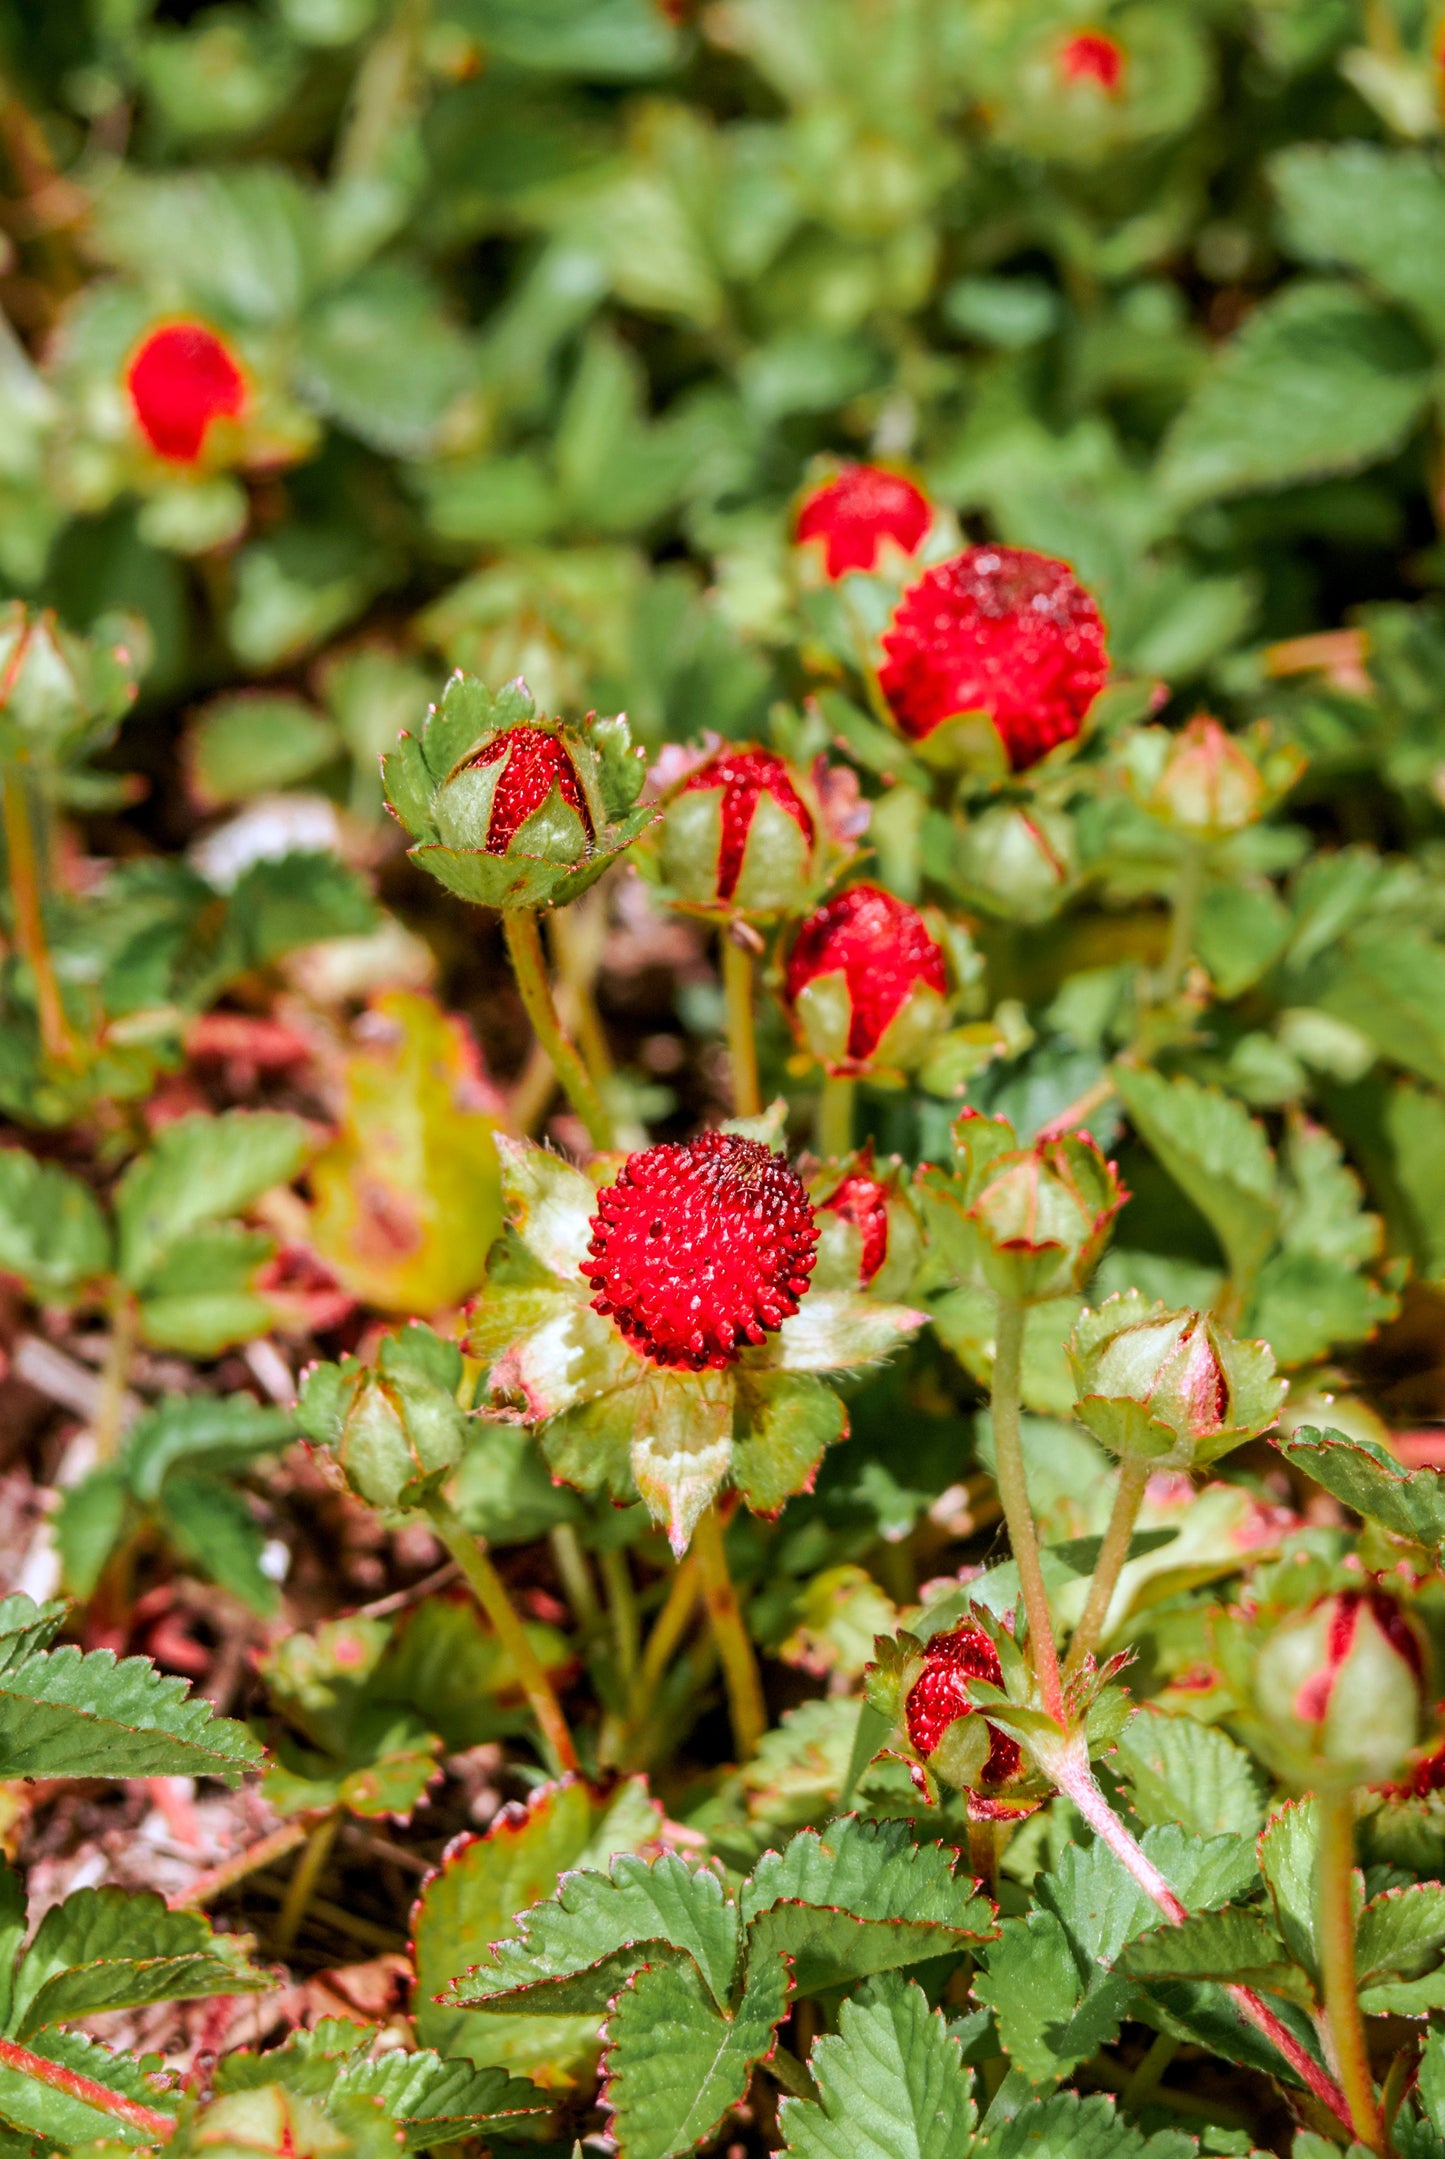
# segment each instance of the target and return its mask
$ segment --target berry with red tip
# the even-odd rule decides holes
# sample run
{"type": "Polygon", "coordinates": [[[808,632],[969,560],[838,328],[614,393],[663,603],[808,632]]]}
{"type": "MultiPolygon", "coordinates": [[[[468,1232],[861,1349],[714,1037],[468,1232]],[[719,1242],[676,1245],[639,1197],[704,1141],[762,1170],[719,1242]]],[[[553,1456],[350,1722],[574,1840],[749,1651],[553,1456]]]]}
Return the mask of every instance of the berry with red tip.
{"type": "Polygon", "coordinates": [[[983,710],[994,723],[1014,770],[1029,767],[1056,745],[1076,736],[1108,673],[1104,623],[1095,603],[1064,563],[1028,550],[986,544],[967,549],[929,571],[904,594],[882,643],[886,657],[878,680],[903,734],[920,742],[955,714],[983,710]]]}
{"type": "Polygon", "coordinates": [[[205,324],[195,321],[168,322],[148,335],[131,358],[125,381],[136,420],[152,450],[174,463],[195,463],[201,456],[209,430],[215,420],[237,418],[244,409],[247,384],[227,343],[205,324]]]}
{"type": "Polygon", "coordinates": [[[866,1287],[878,1273],[888,1254],[889,1232],[888,1207],[889,1191],[887,1186],[863,1170],[856,1170],[846,1175],[822,1204],[822,1210],[836,1215],[856,1228],[860,1239],[859,1284],[866,1287]]]}
{"type": "Polygon", "coordinates": [[[802,924],[788,960],[784,995],[808,1046],[831,1071],[857,1073],[876,1059],[894,1067],[916,1062],[942,1019],[948,990],[944,953],[919,911],[884,889],[867,883],[854,885],[828,901],[802,924]]]}
{"type": "Polygon", "coordinates": [[[502,731],[465,768],[477,771],[500,762],[486,833],[485,848],[490,854],[503,855],[525,822],[543,807],[555,787],[563,801],[576,812],[590,841],[593,823],[575,765],[565,746],[556,736],[540,728],[523,725],[502,731]]]}
{"type": "Polygon", "coordinates": [[[1327,1769],[1360,1781],[1379,1782],[1397,1773],[1419,1737],[1423,1698],[1423,1658],[1420,1643],[1398,1602],[1382,1589],[1372,1587],[1335,1593],[1285,1620],[1264,1642],[1255,1674],[1255,1697],[1274,1745],[1288,1752],[1287,1770],[1302,1782],[1327,1769]]]}
{"type": "Polygon", "coordinates": [[[825,577],[836,581],[851,571],[874,572],[886,543],[891,543],[907,555],[914,555],[932,524],[933,510],[925,494],[899,473],[865,464],[849,464],[806,496],[797,515],[796,532],[799,543],[820,543],[825,577]]]}
{"type": "Polygon", "coordinates": [[[807,881],[817,824],[785,761],[765,749],[754,748],[721,749],[688,776],[663,825],[664,872],[685,898],[744,910],[773,911],[807,881]],[[689,798],[704,795],[714,798],[710,804],[692,803],[689,798]],[[707,813],[716,808],[715,829],[707,813]]]}
{"type": "MultiPolygon", "coordinates": [[[[976,1624],[965,1622],[946,1633],[934,1636],[925,1646],[924,1669],[907,1696],[905,1714],[910,1744],[923,1758],[932,1754],[949,1728],[961,1718],[977,1713],[968,1695],[968,1681],[973,1678],[1001,1687],[1003,1670],[991,1639],[976,1624]]],[[[1021,1748],[1010,1735],[991,1725],[992,1742],[980,1781],[998,1785],[1015,1776],[1021,1765],[1021,1748]]]]}
{"type": "Polygon", "coordinates": [[[1097,31],[1084,31],[1070,38],[1058,51],[1058,69],[1065,80],[1072,82],[1092,82],[1112,96],[1121,88],[1125,67],[1125,54],[1119,44],[1105,33],[1097,31]]]}
{"type": "Polygon", "coordinates": [[[593,1309],[611,1317],[634,1349],[656,1364],[696,1370],[726,1367],[797,1311],[815,1263],[818,1230],[807,1192],[784,1160],[761,1141],[710,1131],[687,1143],[663,1143],[630,1155],[614,1184],[599,1191],[588,1257],[581,1270],[594,1286],[593,1309]]]}

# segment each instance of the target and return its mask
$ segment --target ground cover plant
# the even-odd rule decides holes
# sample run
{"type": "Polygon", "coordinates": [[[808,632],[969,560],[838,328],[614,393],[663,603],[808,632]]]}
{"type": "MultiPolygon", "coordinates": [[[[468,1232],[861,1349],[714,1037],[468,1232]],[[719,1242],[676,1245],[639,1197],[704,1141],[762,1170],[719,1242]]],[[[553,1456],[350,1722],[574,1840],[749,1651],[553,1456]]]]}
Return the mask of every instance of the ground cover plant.
{"type": "Polygon", "coordinates": [[[1445,2150],[1445,404],[1445,16],[1420,0],[313,0],[0,2],[0,2159],[366,2159],[401,2151],[891,2159],[1440,2159],[1445,2150]]]}

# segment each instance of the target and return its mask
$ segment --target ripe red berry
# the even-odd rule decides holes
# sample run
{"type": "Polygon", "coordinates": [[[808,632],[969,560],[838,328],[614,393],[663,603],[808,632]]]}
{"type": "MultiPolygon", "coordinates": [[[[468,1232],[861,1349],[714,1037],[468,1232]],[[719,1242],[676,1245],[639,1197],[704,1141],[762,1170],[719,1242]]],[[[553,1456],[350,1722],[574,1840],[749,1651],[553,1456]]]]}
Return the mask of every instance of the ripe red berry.
{"type": "Polygon", "coordinates": [[[177,463],[194,463],[200,455],[213,420],[238,417],[245,405],[247,384],[227,344],[203,322],[170,322],[152,332],[134,353],[127,371],[127,387],[136,419],[151,448],[162,457],[177,463]]]}
{"type": "Polygon", "coordinates": [[[873,1055],[891,1021],[917,983],[947,995],[944,955],[917,910],[881,888],[867,883],[854,885],[828,901],[803,923],[793,946],[787,969],[785,995],[791,1006],[809,983],[837,971],[845,975],[851,1008],[847,1050],[849,1061],[861,1066],[873,1055]]]}
{"type": "Polygon", "coordinates": [[[519,829],[546,801],[554,786],[580,819],[590,840],[593,835],[592,821],[577,771],[564,744],[546,730],[522,724],[499,733],[471,762],[475,769],[505,760],[492,800],[486,840],[486,853],[503,855],[519,829]]]}
{"type": "Polygon", "coordinates": [[[850,571],[872,572],[876,568],[883,543],[890,539],[906,554],[914,554],[932,523],[932,507],[921,491],[899,473],[864,464],[850,464],[806,497],[797,516],[796,533],[800,544],[817,540],[823,545],[825,575],[835,581],[850,571]]]}
{"type": "Polygon", "coordinates": [[[633,1347],[656,1364],[697,1370],[726,1367],[797,1311],[815,1261],[818,1232],[811,1204],[800,1181],[780,1156],[757,1140],[709,1131],[687,1143],[662,1143],[629,1156],[614,1184],[599,1191],[590,1248],[581,1270],[594,1284],[593,1309],[610,1316],[633,1347]]]}
{"type": "Polygon", "coordinates": [[[903,734],[920,741],[954,714],[981,709],[992,717],[1016,771],[1031,765],[1056,744],[1076,736],[1108,673],[1104,625],[1096,604],[1064,563],[1021,548],[987,545],[971,547],[928,572],[903,595],[883,642],[886,659],[878,679],[903,734]]]}
{"type": "Polygon", "coordinates": [[[815,837],[814,818],[795,787],[785,762],[765,749],[721,749],[688,778],[683,793],[721,788],[721,833],[715,895],[722,903],[733,899],[742,872],[745,849],[760,796],[765,793],[794,821],[810,845],[815,837]]]}
{"type": "Polygon", "coordinates": [[[1086,31],[1073,36],[1058,50],[1058,69],[1067,81],[1093,81],[1111,95],[1116,93],[1121,85],[1125,64],[1125,53],[1115,40],[1102,32],[1086,31]]]}
{"type": "MultiPolygon", "coordinates": [[[[966,1691],[968,1679],[979,1679],[999,1687],[1003,1675],[995,1647],[981,1628],[967,1621],[946,1633],[935,1636],[925,1645],[925,1667],[907,1696],[905,1714],[910,1742],[919,1755],[926,1757],[937,1747],[946,1730],[961,1717],[976,1713],[966,1691]]],[[[1022,1761],[1019,1744],[1008,1734],[991,1726],[992,1742],[980,1781],[990,1784],[1003,1783],[1016,1774],[1022,1761]]]]}
{"type": "Polygon", "coordinates": [[[846,1175],[822,1205],[824,1210],[835,1214],[858,1229],[861,1241],[859,1285],[866,1288],[882,1266],[888,1251],[888,1188],[863,1170],[856,1170],[846,1175]]]}

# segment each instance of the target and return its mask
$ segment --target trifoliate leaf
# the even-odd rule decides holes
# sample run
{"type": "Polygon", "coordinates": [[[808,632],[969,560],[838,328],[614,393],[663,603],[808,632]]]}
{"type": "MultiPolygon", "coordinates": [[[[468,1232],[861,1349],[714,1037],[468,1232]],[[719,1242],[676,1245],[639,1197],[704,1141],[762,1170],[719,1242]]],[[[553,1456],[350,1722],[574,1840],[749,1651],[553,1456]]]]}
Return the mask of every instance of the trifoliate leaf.
{"type": "Polygon", "coordinates": [[[641,1967],[623,1987],[606,2025],[604,2099],[620,2159],[671,2159],[709,2141],[732,2106],[745,2096],[754,2064],[770,2052],[792,1991],[784,1959],[764,1956],[751,1966],[740,1998],[725,2015],[693,1959],[680,1956],[641,1967]]]}

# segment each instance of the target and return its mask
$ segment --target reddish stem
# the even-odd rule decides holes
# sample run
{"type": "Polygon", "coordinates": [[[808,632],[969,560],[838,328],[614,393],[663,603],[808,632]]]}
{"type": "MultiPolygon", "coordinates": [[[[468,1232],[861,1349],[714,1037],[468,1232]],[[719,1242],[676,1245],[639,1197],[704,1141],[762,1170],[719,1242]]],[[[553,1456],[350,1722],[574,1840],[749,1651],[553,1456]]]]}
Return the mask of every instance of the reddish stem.
{"type": "Polygon", "coordinates": [[[168,2141],[176,2126],[173,2118],[116,2092],[97,2081],[36,2054],[8,2040],[0,2039],[0,2067],[8,2068],[125,2123],[156,2141],[168,2141]]]}
{"type": "MultiPolygon", "coordinates": [[[[1093,1777],[1082,1742],[1065,1743],[1048,1765],[1048,1773],[1170,1923],[1180,1925],[1188,1914],[1184,1905],[1111,1808],[1093,1777]]],[[[1343,2093],[1297,2038],[1252,1988],[1230,1983],[1225,1990],[1242,2016],[1270,2041],[1316,2098],[1353,2134],[1351,2114],[1343,2093]]]]}

